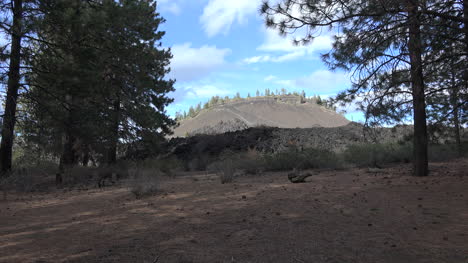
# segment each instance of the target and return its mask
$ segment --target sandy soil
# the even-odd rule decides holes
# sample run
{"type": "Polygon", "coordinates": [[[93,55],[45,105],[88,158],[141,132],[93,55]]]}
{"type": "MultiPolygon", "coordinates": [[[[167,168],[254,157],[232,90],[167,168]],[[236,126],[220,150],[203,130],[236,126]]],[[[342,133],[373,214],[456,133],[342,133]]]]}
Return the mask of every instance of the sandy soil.
{"type": "Polygon", "coordinates": [[[315,175],[303,184],[290,184],[285,173],[270,173],[260,176],[238,178],[234,184],[221,185],[215,175],[199,174],[167,179],[162,183],[161,194],[137,201],[128,190],[122,187],[111,187],[101,190],[58,192],[44,194],[8,196],[9,200],[0,202],[0,262],[315,262],[431,262],[468,263],[468,158],[448,163],[431,164],[432,175],[426,178],[409,177],[410,165],[395,166],[376,171],[357,169],[342,171],[312,171],[315,175]]]}

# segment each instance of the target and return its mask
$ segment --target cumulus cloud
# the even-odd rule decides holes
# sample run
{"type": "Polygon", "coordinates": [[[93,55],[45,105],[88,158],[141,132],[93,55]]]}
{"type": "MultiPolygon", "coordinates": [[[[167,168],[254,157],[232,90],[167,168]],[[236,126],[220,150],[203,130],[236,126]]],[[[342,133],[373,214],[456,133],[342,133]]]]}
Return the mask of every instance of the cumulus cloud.
{"type": "Polygon", "coordinates": [[[243,24],[247,23],[247,18],[248,16],[256,13],[258,8],[261,4],[261,0],[210,0],[205,7],[200,19],[206,34],[210,37],[214,36],[220,33],[227,34],[234,23],[243,24]]]}
{"type": "Polygon", "coordinates": [[[162,12],[167,12],[171,13],[175,15],[180,15],[181,11],[180,3],[174,0],[158,0],[158,8],[160,8],[162,12]]]}
{"type": "Polygon", "coordinates": [[[270,75],[266,77],[265,76],[264,81],[269,82],[273,80],[277,79],[277,77],[273,75],[270,75]]]}
{"type": "Polygon", "coordinates": [[[272,57],[271,57],[267,55],[265,56],[257,56],[246,58],[242,61],[246,64],[251,64],[263,62],[268,62],[272,61],[272,57]]]}
{"type": "Polygon", "coordinates": [[[215,46],[208,46],[206,45],[199,48],[195,48],[191,46],[191,43],[186,43],[181,45],[174,45],[171,50],[173,55],[173,58],[171,62],[171,68],[172,70],[169,77],[174,78],[179,81],[192,81],[206,76],[212,72],[220,68],[226,64],[225,57],[231,53],[231,49],[220,49],[215,46]]]}
{"type": "Polygon", "coordinates": [[[350,83],[348,74],[340,72],[334,72],[326,70],[317,70],[309,75],[294,79],[281,79],[276,76],[271,75],[264,78],[264,81],[287,87],[291,88],[300,89],[305,89],[308,93],[317,94],[334,94],[345,89],[349,87],[350,83]]]}
{"type": "Polygon", "coordinates": [[[267,54],[250,57],[243,59],[243,63],[250,64],[270,62],[280,62],[293,61],[302,58],[313,56],[320,52],[331,50],[332,46],[332,36],[328,34],[316,37],[312,43],[304,46],[299,45],[294,45],[291,37],[283,37],[279,35],[277,31],[270,29],[265,29],[263,30],[265,37],[264,42],[256,50],[264,52],[267,54]]]}
{"type": "Polygon", "coordinates": [[[330,92],[334,92],[341,91],[349,87],[350,81],[348,74],[340,72],[334,72],[326,70],[318,70],[307,76],[299,78],[295,80],[295,85],[300,87],[305,88],[318,94],[330,92]]]}
{"type": "Polygon", "coordinates": [[[187,98],[193,98],[191,99],[198,98],[196,99],[205,98],[210,98],[213,96],[224,96],[228,95],[232,93],[230,90],[224,89],[211,85],[204,85],[200,86],[189,86],[185,87],[186,95],[187,98]]]}
{"type": "Polygon", "coordinates": [[[332,38],[330,34],[323,34],[315,38],[312,42],[305,46],[299,45],[300,46],[294,45],[292,40],[296,38],[301,35],[301,31],[296,34],[284,36],[279,35],[277,30],[268,28],[263,30],[264,36],[264,43],[256,49],[260,51],[275,52],[293,52],[297,51],[302,50],[306,51],[310,53],[317,51],[322,51],[331,49],[332,45],[332,38]]]}

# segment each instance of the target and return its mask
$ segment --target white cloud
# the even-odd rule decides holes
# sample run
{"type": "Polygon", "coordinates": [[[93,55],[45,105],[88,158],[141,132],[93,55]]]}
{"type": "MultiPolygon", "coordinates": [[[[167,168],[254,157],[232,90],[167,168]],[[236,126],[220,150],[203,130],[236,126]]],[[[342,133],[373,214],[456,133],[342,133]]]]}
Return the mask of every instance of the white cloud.
{"type": "Polygon", "coordinates": [[[171,13],[175,15],[179,15],[181,14],[181,10],[180,3],[174,0],[158,0],[158,8],[159,8],[164,12],[166,11],[171,13]]]}
{"type": "Polygon", "coordinates": [[[247,17],[256,13],[261,3],[261,0],[210,0],[206,6],[200,19],[206,34],[210,37],[214,36],[220,33],[227,34],[233,23],[244,24],[247,22],[247,17]]]}
{"type": "Polygon", "coordinates": [[[264,81],[269,82],[273,80],[277,79],[277,77],[273,75],[270,75],[266,77],[265,76],[264,81]]]}
{"type": "Polygon", "coordinates": [[[268,62],[280,62],[291,61],[306,57],[317,56],[317,53],[331,50],[332,46],[332,37],[330,34],[326,34],[316,37],[312,42],[307,45],[294,45],[292,40],[295,35],[284,37],[280,36],[276,30],[272,29],[263,29],[264,35],[265,36],[264,43],[257,48],[258,51],[269,52],[266,54],[243,59],[243,63],[250,64],[268,62]]]}
{"type": "Polygon", "coordinates": [[[272,60],[272,58],[271,57],[267,55],[268,56],[257,56],[246,58],[242,61],[247,64],[252,64],[262,62],[268,62],[272,60]]]}
{"type": "Polygon", "coordinates": [[[213,96],[224,96],[228,95],[232,93],[231,91],[226,89],[222,89],[212,85],[204,85],[202,86],[189,86],[185,88],[187,98],[195,99],[204,98],[210,98],[213,96]]]}
{"type": "Polygon", "coordinates": [[[350,83],[349,77],[346,73],[327,71],[329,70],[318,70],[307,76],[302,77],[295,79],[281,79],[275,76],[271,75],[264,78],[264,81],[269,82],[286,87],[297,89],[305,89],[308,93],[317,94],[334,94],[345,89],[349,87],[350,83]]]}
{"type": "Polygon", "coordinates": [[[306,88],[314,93],[319,94],[341,91],[349,87],[350,81],[348,74],[340,72],[334,72],[326,70],[319,70],[312,73],[311,75],[299,78],[295,80],[295,85],[304,88],[306,88]]]}
{"type": "Polygon", "coordinates": [[[215,46],[203,46],[199,48],[195,48],[191,47],[191,43],[187,43],[180,45],[174,45],[171,50],[173,55],[173,58],[171,62],[171,72],[170,77],[180,81],[190,81],[204,77],[226,64],[225,57],[231,53],[231,49],[220,49],[215,46]]]}
{"type": "Polygon", "coordinates": [[[265,39],[263,44],[256,48],[260,51],[275,52],[293,52],[301,50],[308,51],[306,52],[311,53],[317,51],[323,51],[331,49],[332,45],[332,38],[330,34],[323,34],[315,38],[312,42],[305,46],[301,45],[294,45],[292,40],[300,36],[305,34],[305,32],[297,32],[296,34],[284,36],[279,35],[278,30],[268,28],[263,30],[265,39]]]}

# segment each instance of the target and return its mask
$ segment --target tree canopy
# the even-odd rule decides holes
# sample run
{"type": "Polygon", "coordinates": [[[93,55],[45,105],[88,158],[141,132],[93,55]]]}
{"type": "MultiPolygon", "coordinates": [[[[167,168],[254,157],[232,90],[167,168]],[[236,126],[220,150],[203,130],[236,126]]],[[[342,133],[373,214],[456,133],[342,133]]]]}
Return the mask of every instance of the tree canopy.
{"type": "MultiPolygon", "coordinates": [[[[89,1],[74,0],[38,1],[23,1],[35,9],[35,13],[26,13],[26,9],[19,10],[15,9],[22,1],[16,0],[13,5],[3,6],[5,20],[13,13],[18,12],[24,20],[21,30],[21,37],[28,31],[27,46],[23,45],[26,51],[18,60],[21,67],[18,83],[23,88],[16,92],[18,99],[12,97],[21,109],[21,115],[12,117],[18,119],[22,142],[29,147],[34,147],[51,156],[60,157],[61,166],[75,165],[80,161],[84,164],[88,162],[91,152],[99,158],[100,163],[114,163],[118,155],[125,155],[125,148],[137,142],[156,142],[172,131],[171,127],[176,123],[166,114],[165,107],[173,101],[166,94],[174,90],[173,85],[175,81],[166,77],[172,55],[170,49],[163,49],[161,41],[165,33],[159,30],[160,25],[165,21],[156,10],[156,1],[138,0],[134,1],[126,0],[115,1],[111,0],[89,1]]],[[[6,59],[11,61],[15,59],[12,48],[11,54],[6,55],[6,59]]]]}
{"type": "Polygon", "coordinates": [[[414,123],[414,143],[415,175],[427,175],[427,111],[441,104],[442,100],[434,98],[439,94],[452,94],[456,87],[457,92],[450,107],[458,113],[460,108],[466,107],[466,75],[467,64],[466,3],[462,1],[420,1],[416,0],[396,1],[372,1],[356,0],[350,1],[316,0],[312,1],[300,0],[285,0],[275,4],[265,1],[260,10],[264,16],[267,26],[277,29],[281,35],[295,34],[294,42],[299,45],[305,45],[313,41],[315,37],[324,32],[333,35],[333,49],[322,56],[324,62],[333,70],[340,69],[352,72],[352,87],[336,96],[336,102],[347,103],[357,101],[363,111],[369,124],[404,122],[411,118],[414,123]],[[444,75],[443,65],[453,65],[450,72],[454,72],[454,85],[444,85],[443,81],[448,79],[444,75]]]}

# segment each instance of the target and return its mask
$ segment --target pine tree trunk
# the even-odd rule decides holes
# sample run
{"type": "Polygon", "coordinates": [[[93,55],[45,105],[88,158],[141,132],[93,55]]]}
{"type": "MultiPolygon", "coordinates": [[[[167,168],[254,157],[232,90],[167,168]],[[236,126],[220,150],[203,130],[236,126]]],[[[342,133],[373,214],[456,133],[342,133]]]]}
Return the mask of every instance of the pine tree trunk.
{"type": "Polygon", "coordinates": [[[23,14],[22,5],[22,0],[14,0],[13,13],[13,21],[11,37],[12,40],[8,79],[6,101],[1,134],[2,138],[0,148],[0,169],[2,174],[10,170],[12,165],[12,151],[14,136],[14,131],[16,120],[16,116],[18,92],[20,84],[20,67],[21,57],[22,19],[23,14]]]}
{"type": "Polygon", "coordinates": [[[62,140],[62,155],[60,160],[59,169],[62,173],[66,169],[70,168],[77,164],[75,145],[76,141],[76,137],[74,134],[74,112],[73,99],[71,95],[66,95],[65,100],[69,108],[67,114],[68,114],[64,132],[62,140]]]}
{"type": "MultiPolygon", "coordinates": [[[[464,20],[465,48],[465,56],[468,56],[468,1],[464,0],[463,2],[464,16],[464,20]]],[[[457,132],[456,136],[458,148],[458,152],[461,157],[462,154],[462,148],[460,136],[460,127],[459,123],[458,116],[459,111],[457,109],[456,127],[457,127],[456,132],[457,132]]],[[[463,78],[466,91],[467,89],[468,91],[468,67],[465,67],[465,70],[463,78]]],[[[458,99],[458,94],[456,94],[456,98],[458,99]]],[[[465,61],[466,63],[466,58],[465,61]]]]}
{"type": "Polygon", "coordinates": [[[87,167],[89,163],[90,159],[90,153],[89,146],[87,145],[82,149],[84,149],[83,152],[82,166],[87,167]]]}
{"type": "Polygon", "coordinates": [[[60,162],[60,168],[61,172],[76,165],[77,162],[76,157],[76,153],[74,147],[76,140],[75,136],[72,133],[71,129],[67,128],[64,135],[63,140],[62,156],[60,162]]]}
{"type": "MultiPolygon", "coordinates": [[[[464,16],[464,23],[465,41],[465,50],[468,55],[468,2],[467,2],[468,0],[464,0],[463,2],[464,16]]],[[[468,77],[468,76],[466,77],[467,79],[468,77]]]]}
{"type": "Polygon", "coordinates": [[[419,14],[419,0],[407,0],[409,33],[408,46],[408,50],[410,55],[412,88],[413,104],[414,124],[414,175],[419,176],[428,176],[428,142],[426,118],[426,110],[423,73],[422,68],[422,55],[421,38],[419,14]]]}
{"type": "Polygon", "coordinates": [[[112,131],[111,130],[112,134],[108,155],[108,164],[115,164],[117,159],[117,147],[119,136],[120,113],[120,99],[118,96],[115,102],[114,101],[113,110],[112,131]]]}
{"type": "Polygon", "coordinates": [[[459,115],[458,94],[458,86],[456,85],[455,74],[454,70],[453,68],[451,73],[452,77],[451,82],[452,86],[450,92],[450,103],[453,109],[453,114],[452,112],[453,118],[454,131],[455,143],[456,141],[458,155],[461,156],[462,154],[462,150],[460,132],[459,115]]]}

